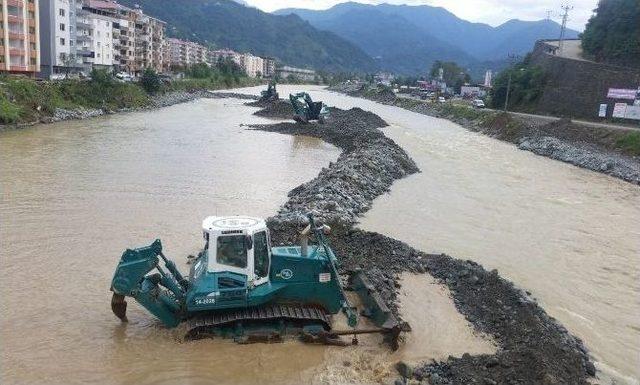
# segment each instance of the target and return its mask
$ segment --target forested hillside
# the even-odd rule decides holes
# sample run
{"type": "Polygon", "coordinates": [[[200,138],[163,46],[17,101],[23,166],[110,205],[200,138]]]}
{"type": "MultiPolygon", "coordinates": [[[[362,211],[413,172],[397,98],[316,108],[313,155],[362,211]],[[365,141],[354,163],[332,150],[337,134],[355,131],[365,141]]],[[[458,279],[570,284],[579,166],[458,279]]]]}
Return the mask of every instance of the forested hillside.
{"type": "Polygon", "coordinates": [[[582,43],[584,53],[597,61],[626,66],[640,68],[640,0],[600,0],[595,15],[590,19],[583,34],[582,43]]]}
{"type": "Polygon", "coordinates": [[[139,5],[148,14],[168,22],[168,34],[221,48],[229,48],[242,52],[251,52],[258,55],[275,57],[285,64],[331,71],[375,71],[376,65],[373,59],[354,44],[328,31],[320,31],[296,15],[279,16],[263,12],[255,8],[247,7],[230,0],[190,0],[186,1],[166,0],[119,0],[125,5],[132,6],[139,5]]]}

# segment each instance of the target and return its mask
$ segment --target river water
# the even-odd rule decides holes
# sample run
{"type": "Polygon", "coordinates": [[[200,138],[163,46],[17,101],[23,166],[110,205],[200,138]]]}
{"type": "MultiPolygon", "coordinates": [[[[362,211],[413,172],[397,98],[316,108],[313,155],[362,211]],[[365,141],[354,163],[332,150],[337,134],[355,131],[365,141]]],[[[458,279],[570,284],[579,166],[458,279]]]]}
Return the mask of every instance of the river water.
{"type": "MultiPolygon", "coordinates": [[[[196,253],[200,245],[200,221],[206,215],[242,214],[266,217],[274,213],[292,188],[313,177],[340,153],[336,148],[315,139],[244,130],[239,124],[263,122],[237,100],[200,100],[159,110],[40,126],[0,133],[0,243],[0,324],[0,383],[51,384],[84,383],[125,384],[158,383],[228,383],[373,382],[389,376],[385,368],[376,373],[376,361],[441,357],[466,351],[489,352],[491,347],[465,330],[464,320],[450,321],[452,306],[437,286],[406,277],[402,302],[408,318],[422,318],[411,293],[427,295],[453,329],[446,328],[432,317],[424,322],[443,336],[460,336],[457,344],[434,338],[432,351],[422,351],[409,341],[406,349],[389,358],[372,344],[356,350],[307,346],[295,343],[242,346],[223,341],[181,342],[182,330],[166,330],[133,303],[128,308],[130,323],[122,326],[110,312],[108,285],[121,251],[162,238],[166,252],[186,271],[185,255],[196,253]]],[[[631,384],[638,382],[640,355],[640,189],[636,186],[517,150],[512,146],[467,131],[449,122],[309,87],[313,95],[337,107],[361,106],[382,116],[391,126],[383,130],[414,158],[423,172],[394,183],[391,193],[376,200],[360,226],[403,240],[418,248],[476,260],[532,292],[546,310],[587,343],[604,374],[631,384]]],[[[278,87],[282,96],[294,88],[278,87]]]]}

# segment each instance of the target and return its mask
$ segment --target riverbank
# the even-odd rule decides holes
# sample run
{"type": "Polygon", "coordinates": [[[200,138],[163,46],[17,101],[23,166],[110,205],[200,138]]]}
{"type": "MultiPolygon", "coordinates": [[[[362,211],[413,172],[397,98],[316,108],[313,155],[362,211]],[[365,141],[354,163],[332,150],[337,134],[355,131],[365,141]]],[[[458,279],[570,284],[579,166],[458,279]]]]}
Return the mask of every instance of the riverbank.
{"type": "Polygon", "coordinates": [[[261,84],[261,80],[244,77],[240,77],[232,82],[216,81],[209,79],[190,79],[178,80],[162,87],[159,92],[148,94],[138,83],[123,83],[108,75],[89,80],[37,81],[32,79],[14,78],[5,78],[0,81],[0,130],[19,128],[41,123],[50,123],[67,120],[85,119],[103,115],[160,108],[211,96],[210,91],[215,90],[261,84]]]}
{"type": "Polygon", "coordinates": [[[497,139],[515,144],[518,148],[594,171],[604,173],[631,183],[640,184],[640,132],[630,130],[610,129],[580,125],[564,119],[557,122],[547,123],[494,111],[473,109],[469,107],[447,103],[443,104],[429,103],[414,99],[399,97],[389,90],[370,88],[361,85],[341,84],[328,89],[352,96],[364,98],[384,104],[396,106],[417,113],[450,120],[469,130],[487,135],[497,139]]]}
{"type": "Polygon", "coordinates": [[[287,134],[316,136],[341,148],[343,152],[335,163],[330,164],[314,179],[292,190],[277,215],[268,220],[275,244],[295,243],[298,228],[303,224],[303,214],[311,210],[320,218],[332,225],[331,243],[340,257],[344,271],[360,268],[365,270],[391,309],[399,318],[398,305],[399,276],[402,272],[429,273],[450,289],[456,307],[477,330],[489,334],[498,344],[498,352],[493,355],[451,357],[445,362],[431,362],[418,365],[413,372],[415,379],[433,384],[504,383],[586,384],[587,377],[595,375],[595,369],[582,342],[570,334],[531,299],[529,294],[499,276],[497,271],[487,271],[475,262],[459,260],[443,254],[426,254],[392,238],[355,228],[359,216],[368,210],[373,199],[385,193],[394,181],[417,172],[417,167],[404,150],[378,130],[387,124],[374,114],[356,108],[349,110],[332,109],[330,117],[325,125],[285,123],[252,126],[256,129],[287,134]]]}

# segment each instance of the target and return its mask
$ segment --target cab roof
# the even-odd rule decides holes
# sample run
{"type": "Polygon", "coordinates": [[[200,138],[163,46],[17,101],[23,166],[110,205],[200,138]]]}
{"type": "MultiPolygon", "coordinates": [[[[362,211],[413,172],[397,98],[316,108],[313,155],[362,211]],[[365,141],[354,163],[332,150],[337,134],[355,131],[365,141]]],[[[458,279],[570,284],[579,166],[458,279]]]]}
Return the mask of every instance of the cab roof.
{"type": "Polygon", "coordinates": [[[238,232],[249,233],[266,229],[266,222],[261,218],[245,216],[209,216],[203,220],[202,226],[204,231],[219,234],[232,233],[234,230],[238,232]]]}

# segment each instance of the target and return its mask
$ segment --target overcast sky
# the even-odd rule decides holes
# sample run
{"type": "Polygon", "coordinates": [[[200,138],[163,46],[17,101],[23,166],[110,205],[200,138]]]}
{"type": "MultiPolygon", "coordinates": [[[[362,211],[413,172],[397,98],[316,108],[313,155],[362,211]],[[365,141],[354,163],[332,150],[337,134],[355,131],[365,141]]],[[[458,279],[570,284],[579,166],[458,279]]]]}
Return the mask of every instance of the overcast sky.
{"type": "MultiPolygon", "coordinates": [[[[593,10],[597,5],[597,0],[572,0],[568,1],[556,0],[355,0],[361,3],[377,4],[382,3],[441,6],[463,19],[475,22],[481,22],[496,26],[510,19],[535,20],[546,18],[547,11],[553,11],[552,18],[560,23],[561,4],[567,3],[575,7],[570,13],[569,27],[577,30],[582,31],[593,10]]],[[[289,8],[326,9],[338,3],[343,3],[347,0],[244,0],[248,4],[269,12],[283,8],[289,8]]]]}

